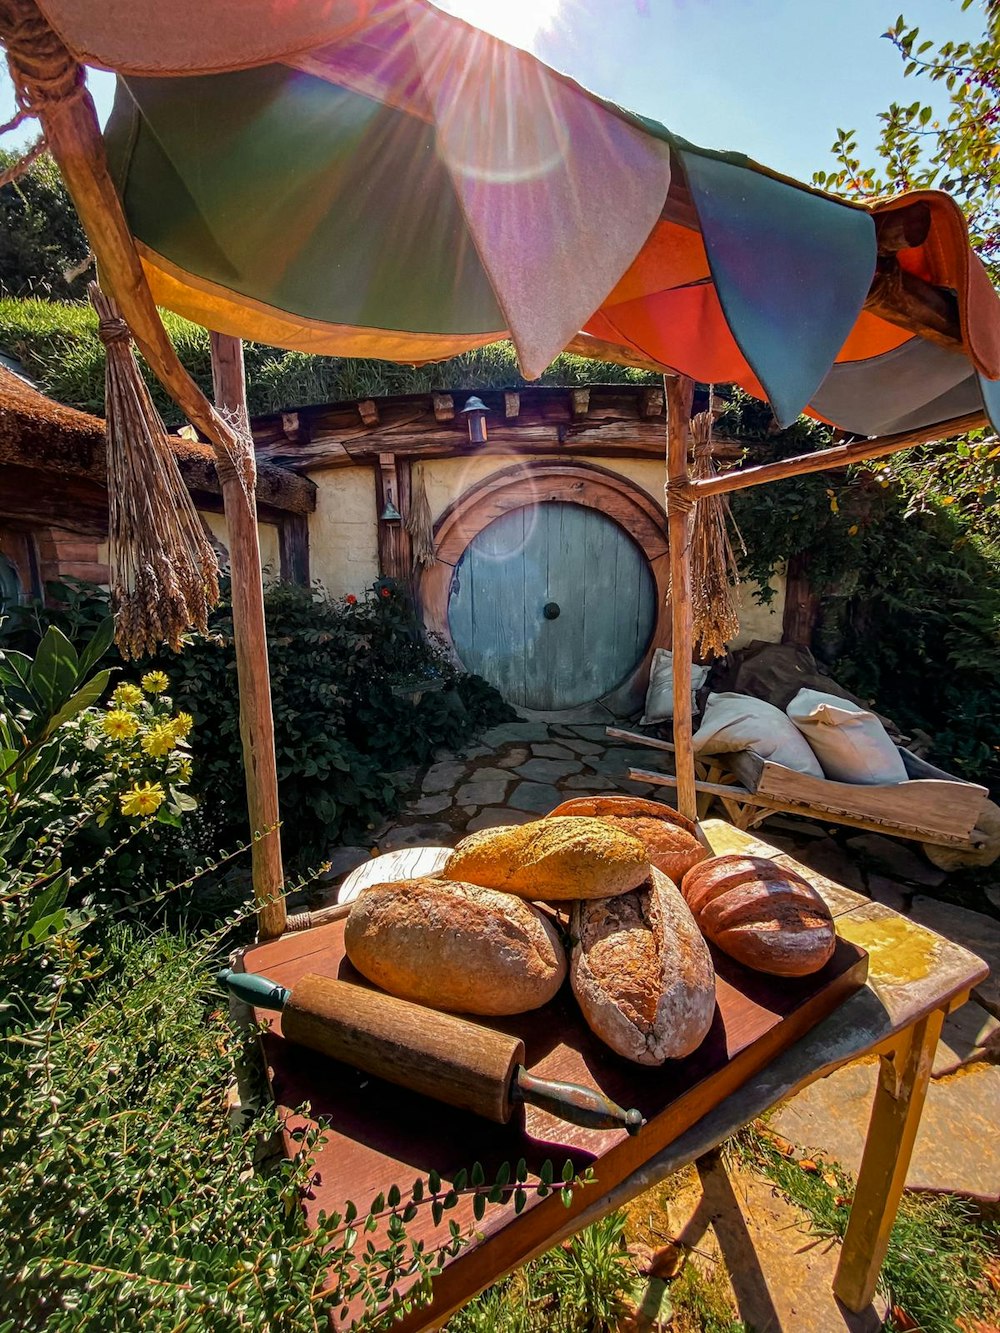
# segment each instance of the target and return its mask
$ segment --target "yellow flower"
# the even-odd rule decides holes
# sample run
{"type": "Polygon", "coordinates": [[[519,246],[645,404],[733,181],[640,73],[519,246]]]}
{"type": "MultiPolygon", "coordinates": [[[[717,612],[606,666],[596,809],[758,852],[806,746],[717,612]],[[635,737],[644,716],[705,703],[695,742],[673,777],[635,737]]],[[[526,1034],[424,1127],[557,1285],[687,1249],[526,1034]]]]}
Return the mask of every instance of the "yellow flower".
{"type": "Polygon", "coordinates": [[[178,769],[178,777],[181,782],[186,783],[190,781],[192,774],[192,764],[190,759],[185,758],[180,761],[178,769]]]}
{"type": "Polygon", "coordinates": [[[125,816],[135,817],[152,814],[159,808],[165,798],[164,792],[160,783],[146,783],[134,785],[129,791],[119,796],[122,812],[125,816]]]}
{"type": "Polygon", "coordinates": [[[165,755],[174,749],[177,740],[172,723],[165,723],[156,726],[146,734],[142,742],[142,749],[150,756],[157,757],[165,755]]]}
{"type": "Polygon", "coordinates": [[[130,712],[120,709],[115,709],[108,712],[102,720],[102,728],[110,738],[117,741],[128,740],[134,737],[138,730],[138,723],[136,719],[130,712]]]}
{"type": "Polygon", "coordinates": [[[141,703],[143,698],[142,692],[138,686],[130,683],[120,683],[114,691],[112,697],[113,702],[121,707],[126,708],[134,707],[141,703]]]}
{"type": "Polygon", "coordinates": [[[176,739],[181,740],[185,739],[190,732],[194,724],[193,717],[188,713],[180,711],[170,724],[176,739]]]}
{"type": "Polygon", "coordinates": [[[161,671],[152,671],[143,676],[141,682],[143,690],[151,694],[163,693],[169,686],[169,680],[165,673],[161,671]]]}

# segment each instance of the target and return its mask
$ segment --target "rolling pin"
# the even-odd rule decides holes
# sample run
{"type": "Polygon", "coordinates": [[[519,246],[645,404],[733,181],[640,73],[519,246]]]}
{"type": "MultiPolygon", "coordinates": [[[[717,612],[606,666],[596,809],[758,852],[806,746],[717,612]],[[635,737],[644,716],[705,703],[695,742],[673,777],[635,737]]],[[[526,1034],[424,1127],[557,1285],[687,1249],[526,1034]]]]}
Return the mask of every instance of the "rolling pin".
{"type": "Polygon", "coordinates": [[[253,1006],[281,1011],[284,1038],[402,1087],[502,1124],[509,1123],[516,1102],[528,1102],[572,1123],[596,1129],[622,1128],[634,1135],[644,1122],[639,1110],[625,1110],[592,1088],[533,1077],[524,1067],[525,1047],[519,1038],[355,984],[308,973],[289,989],[259,975],[226,969],[219,973],[218,981],[240,999],[253,1006]]]}

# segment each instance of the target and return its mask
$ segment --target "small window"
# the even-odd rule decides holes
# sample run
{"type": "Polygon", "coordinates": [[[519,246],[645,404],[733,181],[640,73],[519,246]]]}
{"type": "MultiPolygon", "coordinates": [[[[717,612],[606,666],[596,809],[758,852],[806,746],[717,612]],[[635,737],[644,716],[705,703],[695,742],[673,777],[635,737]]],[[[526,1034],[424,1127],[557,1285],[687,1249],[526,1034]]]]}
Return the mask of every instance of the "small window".
{"type": "Polygon", "coordinates": [[[0,555],[0,614],[19,603],[22,592],[22,585],[17,569],[6,556],[0,555]]]}

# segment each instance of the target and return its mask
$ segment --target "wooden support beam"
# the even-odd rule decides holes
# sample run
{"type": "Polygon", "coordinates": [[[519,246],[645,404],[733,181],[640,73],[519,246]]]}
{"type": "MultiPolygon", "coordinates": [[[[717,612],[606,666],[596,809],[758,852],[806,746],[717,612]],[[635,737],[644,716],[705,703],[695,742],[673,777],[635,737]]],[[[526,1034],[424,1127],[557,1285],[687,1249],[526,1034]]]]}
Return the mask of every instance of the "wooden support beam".
{"type": "Polygon", "coordinates": [[[990,425],[985,412],[974,412],[944,423],[899,434],[848,443],[770,463],[736,469],[708,479],[691,481],[690,489],[695,499],[715,494],[726,493],[798,475],[838,468],[892,454],[919,444],[955,438],[990,425]]]}
{"type": "Polygon", "coordinates": [[[691,674],[693,643],[690,555],[693,521],[693,507],[688,496],[690,484],[688,456],[689,448],[689,424],[695,383],[688,376],[663,377],[667,406],[667,510],[671,584],[670,588],[673,666],[673,736],[675,751],[679,812],[692,820],[698,817],[692,737],[691,674]]]}
{"type": "Polygon", "coordinates": [[[405,526],[405,516],[408,511],[410,484],[410,463],[390,452],[379,453],[376,469],[376,508],[379,573],[405,584],[409,580],[412,563],[412,540],[405,526]],[[383,520],[382,515],[391,496],[394,507],[402,516],[402,521],[383,520]]]}
{"type": "Polygon", "coordinates": [[[377,427],[379,423],[379,410],[375,401],[369,398],[358,402],[357,406],[360,417],[365,426],[370,428],[377,427]]]}
{"type": "Polygon", "coordinates": [[[516,420],[520,412],[520,393],[512,391],[508,391],[504,393],[504,409],[505,419],[508,421],[516,420]]]}
{"type": "Polygon", "coordinates": [[[639,402],[639,417],[645,421],[663,416],[665,404],[663,389],[650,387],[642,390],[639,402]]]}
{"type": "Polygon", "coordinates": [[[239,445],[233,431],[213,407],[183,367],[159,317],[111,175],[93,100],[84,85],[84,71],[46,22],[34,0],[4,0],[0,8],[0,33],[16,83],[23,83],[37,112],[48,148],[57,164],[95,255],[102,288],[117,303],[146,362],[186,417],[216,448],[222,468],[239,445]],[[68,89],[75,83],[77,90],[73,96],[52,95],[53,66],[61,60],[65,69],[58,81],[68,89]],[[39,31],[46,31],[45,42],[39,40],[39,31]]]}
{"type": "Polygon", "coordinates": [[[576,388],[570,390],[570,397],[571,413],[574,418],[581,418],[586,417],[589,411],[590,397],[590,388],[576,388]]]}
{"type": "MultiPolygon", "coordinates": [[[[233,624],[240,703],[240,726],[251,833],[254,839],[251,850],[254,896],[257,904],[259,936],[266,940],[283,934],[286,917],[279,822],[278,791],[256,502],[252,490],[247,494],[238,475],[229,469],[222,479],[222,493],[229,540],[233,624]]],[[[210,334],[214,393],[218,407],[241,423],[249,436],[242,340],[214,332],[210,334]]]]}
{"type": "Polygon", "coordinates": [[[454,399],[452,395],[443,393],[432,393],[432,405],[435,418],[437,422],[443,424],[453,422],[455,415],[454,399]]]}
{"type": "Polygon", "coordinates": [[[963,345],[957,299],[953,293],[932,285],[901,268],[894,256],[879,258],[875,276],[863,308],[888,322],[912,332],[925,339],[954,351],[963,345]]]}

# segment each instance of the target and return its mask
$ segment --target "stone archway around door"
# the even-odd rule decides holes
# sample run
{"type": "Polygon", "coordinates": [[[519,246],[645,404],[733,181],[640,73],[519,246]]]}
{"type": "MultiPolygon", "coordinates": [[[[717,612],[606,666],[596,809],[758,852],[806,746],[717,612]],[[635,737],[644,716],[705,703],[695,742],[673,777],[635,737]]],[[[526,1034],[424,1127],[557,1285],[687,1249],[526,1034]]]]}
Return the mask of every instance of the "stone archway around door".
{"type": "MultiPolygon", "coordinates": [[[[419,586],[426,626],[457,648],[451,612],[459,611],[458,638],[468,640],[469,626],[455,600],[455,570],[467,573],[477,552],[482,566],[482,549],[516,523],[518,513],[554,518],[556,506],[579,506],[583,513],[571,527],[586,534],[581,540],[612,541],[618,562],[636,570],[636,560],[643,566],[635,574],[636,598],[646,600],[649,620],[638,630],[633,657],[619,645],[619,662],[625,661],[625,678],[606,682],[586,703],[601,699],[615,711],[627,711],[641,701],[654,648],[669,644],[669,562],[664,511],[648,494],[622,475],[597,465],[575,462],[533,461],[499,470],[458,497],[444,512],[435,527],[436,564],[424,572],[419,586]]],[[[542,606],[526,607],[525,621],[542,635],[551,631],[538,620],[542,606]]],[[[588,683],[582,677],[558,693],[579,703],[588,683]]],[[[562,570],[563,587],[577,575],[575,557],[570,553],[571,570],[562,570]]],[[[509,677],[500,669],[496,682],[503,688],[509,677]]],[[[538,526],[524,519],[525,532],[538,526]]],[[[517,688],[508,695],[518,703],[517,688]]],[[[527,706],[547,707],[550,701],[527,706]]],[[[568,633],[571,619],[562,622],[568,633]]],[[[607,573],[598,565],[602,580],[607,573]]]]}

